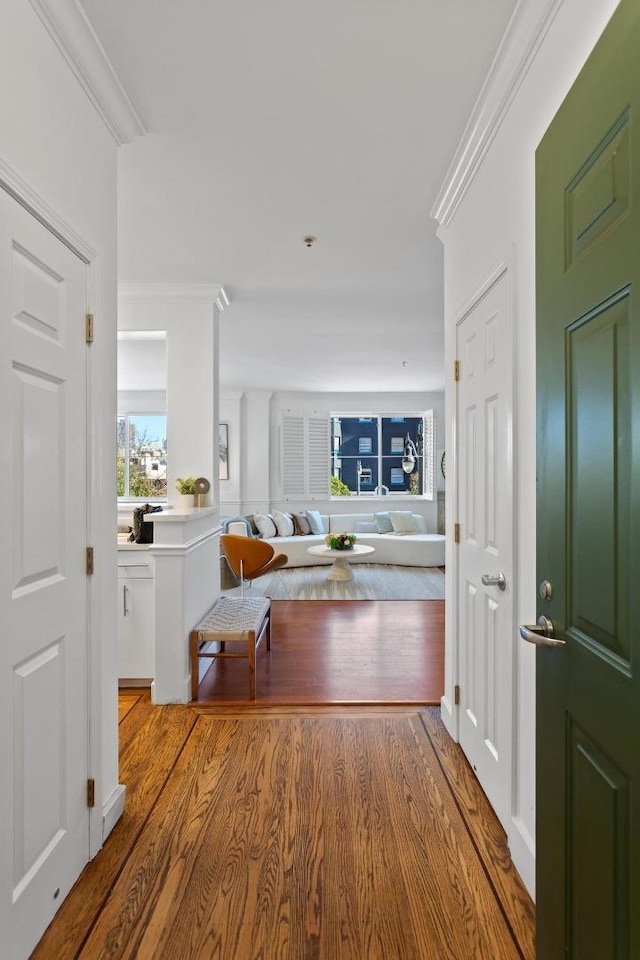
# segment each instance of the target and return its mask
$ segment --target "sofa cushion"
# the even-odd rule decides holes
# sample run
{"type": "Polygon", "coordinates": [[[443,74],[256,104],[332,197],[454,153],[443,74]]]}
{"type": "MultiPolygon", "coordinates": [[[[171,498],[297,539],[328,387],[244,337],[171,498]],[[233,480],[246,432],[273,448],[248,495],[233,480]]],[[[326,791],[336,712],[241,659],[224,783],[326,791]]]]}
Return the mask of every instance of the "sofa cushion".
{"type": "Polygon", "coordinates": [[[322,517],[319,511],[309,510],[306,513],[311,529],[311,533],[318,535],[325,533],[324,524],[322,517]]]}
{"type": "Polygon", "coordinates": [[[413,514],[409,511],[390,511],[389,515],[394,533],[404,535],[415,534],[418,532],[416,523],[414,519],[413,514]]]}
{"type": "Polygon", "coordinates": [[[412,516],[415,524],[416,532],[425,534],[429,532],[428,527],[427,521],[425,517],[419,514],[414,513],[412,516]]]}
{"type": "Polygon", "coordinates": [[[271,516],[276,527],[278,537],[290,536],[294,535],[294,524],[291,515],[275,510],[271,516]]]}
{"type": "Polygon", "coordinates": [[[376,512],[374,516],[377,527],[377,532],[382,534],[385,533],[389,533],[393,532],[393,526],[389,512],[376,512]]]}
{"type": "Polygon", "coordinates": [[[328,531],[334,533],[352,533],[356,532],[356,524],[360,522],[373,522],[374,518],[373,513],[359,513],[351,514],[341,513],[339,514],[333,514],[329,516],[329,522],[328,531]]]}
{"type": "Polygon", "coordinates": [[[355,533],[378,533],[377,525],[375,521],[357,521],[355,525],[355,533]]]}
{"type": "Polygon", "coordinates": [[[271,516],[258,513],[254,513],[254,521],[261,536],[266,539],[274,537],[277,535],[277,529],[272,517],[271,516]]]}
{"type": "Polygon", "coordinates": [[[306,536],[312,533],[308,518],[304,512],[300,513],[296,513],[292,514],[292,518],[294,525],[294,534],[300,536],[306,536]]]}

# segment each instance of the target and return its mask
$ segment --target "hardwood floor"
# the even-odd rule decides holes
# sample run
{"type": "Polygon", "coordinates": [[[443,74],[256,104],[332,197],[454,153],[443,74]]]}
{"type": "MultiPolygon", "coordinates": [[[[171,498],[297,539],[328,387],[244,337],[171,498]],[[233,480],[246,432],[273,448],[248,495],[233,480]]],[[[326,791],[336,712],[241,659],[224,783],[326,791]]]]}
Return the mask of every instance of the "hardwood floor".
{"type": "MultiPolygon", "coordinates": [[[[271,607],[271,653],[263,643],[258,650],[256,669],[256,703],[264,704],[391,703],[438,704],[444,690],[444,600],[426,601],[273,601],[271,607]]],[[[200,684],[198,701],[248,703],[247,661],[230,659],[215,662],[200,684]]]]}
{"type": "Polygon", "coordinates": [[[120,694],[121,780],[127,784],[127,811],[98,856],[88,865],[32,956],[37,960],[120,958],[172,960],[432,960],[534,960],[534,908],[509,860],[504,834],[459,749],[444,732],[437,708],[331,707],[150,706],[148,692],[124,691],[120,694]]]}

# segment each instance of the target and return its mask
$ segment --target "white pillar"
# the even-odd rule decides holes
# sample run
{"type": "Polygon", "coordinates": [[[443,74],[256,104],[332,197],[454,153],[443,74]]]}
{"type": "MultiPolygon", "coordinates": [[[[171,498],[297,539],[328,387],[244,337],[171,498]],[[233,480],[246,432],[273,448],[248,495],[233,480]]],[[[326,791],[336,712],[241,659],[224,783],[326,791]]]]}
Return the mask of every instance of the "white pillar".
{"type": "Polygon", "coordinates": [[[169,504],[178,504],[178,494],[175,485],[176,478],[185,476],[204,477],[211,483],[210,503],[218,503],[218,391],[219,377],[218,334],[222,287],[218,284],[137,284],[119,286],[118,331],[165,331],[167,343],[167,435],[168,439],[167,494],[169,504]]]}

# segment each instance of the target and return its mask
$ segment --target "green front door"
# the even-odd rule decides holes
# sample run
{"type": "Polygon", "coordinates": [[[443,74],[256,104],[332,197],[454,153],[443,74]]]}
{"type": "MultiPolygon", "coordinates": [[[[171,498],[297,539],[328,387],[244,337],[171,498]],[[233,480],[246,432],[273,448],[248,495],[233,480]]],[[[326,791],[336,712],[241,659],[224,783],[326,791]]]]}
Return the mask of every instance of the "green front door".
{"type": "Polygon", "coordinates": [[[537,899],[539,960],[635,960],[640,957],[640,0],[623,0],[542,141],[536,154],[537,358],[538,422],[537,567],[541,593],[537,612],[552,621],[552,634],[566,645],[537,647],[537,899]]]}

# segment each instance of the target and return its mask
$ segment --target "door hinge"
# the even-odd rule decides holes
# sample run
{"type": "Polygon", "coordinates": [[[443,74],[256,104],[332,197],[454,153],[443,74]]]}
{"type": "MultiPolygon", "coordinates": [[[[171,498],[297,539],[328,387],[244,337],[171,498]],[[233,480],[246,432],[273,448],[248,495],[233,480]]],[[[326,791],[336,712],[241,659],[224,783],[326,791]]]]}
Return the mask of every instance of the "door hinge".
{"type": "Polygon", "coordinates": [[[87,546],[86,549],[86,575],[90,576],[94,574],[94,548],[87,546]]]}
{"type": "Polygon", "coordinates": [[[454,542],[459,545],[460,541],[461,531],[460,524],[456,522],[454,525],[454,542]]]}
{"type": "Polygon", "coordinates": [[[94,340],[94,317],[92,313],[87,313],[85,319],[85,339],[87,344],[91,344],[94,340]]]}
{"type": "Polygon", "coordinates": [[[456,684],[454,687],[454,703],[455,705],[459,705],[460,701],[460,686],[456,684]]]}
{"type": "Polygon", "coordinates": [[[89,778],[87,781],[87,806],[91,808],[95,807],[95,779],[89,778]]]}
{"type": "Polygon", "coordinates": [[[454,378],[455,382],[459,382],[461,375],[461,365],[459,360],[454,360],[454,378]]]}

